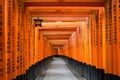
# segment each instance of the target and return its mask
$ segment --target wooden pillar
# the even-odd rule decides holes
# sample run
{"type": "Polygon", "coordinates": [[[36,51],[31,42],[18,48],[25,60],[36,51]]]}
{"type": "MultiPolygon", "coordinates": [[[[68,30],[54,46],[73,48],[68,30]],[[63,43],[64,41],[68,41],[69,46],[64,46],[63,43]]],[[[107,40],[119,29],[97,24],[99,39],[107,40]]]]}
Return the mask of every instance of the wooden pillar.
{"type": "Polygon", "coordinates": [[[113,53],[113,49],[112,42],[113,44],[112,37],[112,31],[113,33],[112,26],[112,15],[111,2],[112,4],[111,0],[107,0],[106,11],[106,28],[105,32],[106,30],[105,35],[106,33],[105,38],[106,36],[105,43],[105,55],[106,53],[105,57],[106,55],[105,60],[105,66],[106,64],[105,69],[105,73],[112,74],[113,72],[113,57],[112,59],[113,53]]]}
{"type": "Polygon", "coordinates": [[[85,62],[84,59],[84,26],[82,22],[80,22],[80,61],[84,63],[85,62]]]}
{"type": "Polygon", "coordinates": [[[35,62],[36,64],[39,60],[38,61],[39,53],[39,45],[38,47],[39,41],[39,37],[40,33],[39,35],[39,30],[37,26],[35,29],[35,62]]]}
{"type": "Polygon", "coordinates": [[[113,61],[113,73],[114,75],[118,75],[118,56],[117,58],[118,54],[118,49],[117,51],[118,47],[117,49],[118,44],[117,46],[118,42],[117,44],[118,37],[117,36],[119,32],[117,30],[117,23],[118,25],[117,19],[117,15],[118,17],[117,12],[117,0],[112,0],[112,10],[111,8],[112,12],[112,41],[113,49],[112,47],[113,51],[112,55],[113,61]]]}
{"type": "Polygon", "coordinates": [[[97,52],[96,39],[97,39],[96,36],[96,16],[95,18],[96,13],[95,13],[91,16],[92,20],[92,24],[91,33],[91,37],[92,51],[92,66],[97,66],[98,62],[97,64],[97,54],[96,50],[97,52]]]}
{"type": "Polygon", "coordinates": [[[107,14],[109,13],[109,4],[107,4],[105,10],[106,21],[105,24],[106,22],[105,29],[105,47],[104,48],[105,52],[104,57],[105,55],[104,59],[104,63],[105,73],[109,72],[108,71],[107,63],[108,55],[107,57],[108,51],[108,47],[107,49],[108,45],[108,28],[109,24],[108,26],[109,20],[108,22],[109,18],[107,14]]]}
{"type": "Polygon", "coordinates": [[[53,47],[52,46],[48,41],[48,52],[49,56],[52,56],[53,55],[52,50],[53,47]]]}
{"type": "Polygon", "coordinates": [[[40,32],[40,43],[39,47],[40,51],[40,60],[44,59],[45,52],[44,49],[44,37],[42,33],[43,32],[39,30],[40,32]]]}
{"type": "Polygon", "coordinates": [[[76,31],[76,58],[79,62],[80,60],[80,55],[81,57],[80,52],[81,54],[80,49],[80,27],[78,27],[76,31]]]}
{"type": "Polygon", "coordinates": [[[64,45],[65,55],[66,56],[68,57],[69,52],[68,45],[68,41],[67,41],[65,47],[64,45]]]}
{"type": "Polygon", "coordinates": [[[120,77],[120,63],[119,65],[120,59],[120,53],[119,55],[120,51],[120,17],[119,19],[120,15],[120,6],[119,8],[120,3],[119,0],[115,0],[117,1],[116,4],[116,9],[117,7],[116,12],[116,18],[117,16],[116,20],[117,32],[117,46],[118,58],[117,56],[118,60],[117,62],[118,66],[117,68],[118,72],[118,76],[120,77]]]}
{"type": "MultiPolygon", "coordinates": [[[[106,51],[107,53],[106,43],[107,39],[105,38],[107,38],[106,34],[107,36],[107,32],[106,27],[107,29],[106,24],[105,12],[105,8],[103,8],[102,11],[103,11],[102,24],[102,48],[103,46],[102,50],[103,56],[102,55],[103,59],[103,68],[105,71],[106,67],[106,51]]],[[[100,43],[101,45],[101,41],[100,39],[100,43]]]]}
{"type": "Polygon", "coordinates": [[[71,36],[68,41],[68,57],[72,57],[72,49],[71,40],[71,36]]]}
{"type": "MultiPolygon", "coordinates": [[[[26,44],[27,46],[26,41],[26,14],[22,9],[22,17],[21,15],[22,19],[22,30],[23,30],[22,34],[23,38],[22,40],[23,42],[22,43],[23,47],[22,45],[23,55],[23,74],[21,75],[25,75],[26,73],[26,69],[27,71],[26,67],[27,63],[26,65],[26,57],[27,57],[26,53],[27,55],[26,50],[26,44]],[[24,17],[24,18],[23,19],[23,17],[24,17]]],[[[16,32],[15,34],[17,34],[16,32]]],[[[16,1],[17,0],[15,0],[15,1],[16,1]]],[[[15,43],[16,43],[16,42],[15,41],[15,43]]],[[[17,50],[17,49],[16,48],[16,50],[17,50]]]]}
{"type": "Polygon", "coordinates": [[[68,57],[71,57],[69,56],[70,54],[70,40],[69,42],[70,38],[68,41],[68,57]]]}
{"type": "Polygon", "coordinates": [[[52,56],[51,49],[51,47],[46,37],[44,37],[44,46],[45,50],[44,48],[45,53],[43,54],[45,54],[45,58],[50,57],[48,56],[52,56]]]}
{"type": "Polygon", "coordinates": [[[11,33],[10,30],[11,32],[12,21],[11,23],[12,17],[11,19],[12,15],[12,12],[9,11],[12,11],[12,4],[10,2],[12,1],[8,0],[10,1],[6,1],[6,5],[8,5],[6,9],[7,13],[6,11],[7,15],[7,20],[6,27],[6,31],[7,35],[6,33],[7,38],[6,36],[7,40],[6,39],[7,43],[6,42],[7,49],[7,56],[6,54],[7,58],[6,57],[7,63],[6,61],[7,65],[6,63],[7,67],[6,65],[7,68],[7,80],[10,79],[12,79],[11,75],[12,73],[12,59],[11,55],[12,57],[11,48],[12,48],[11,41],[12,41],[11,37],[11,33]]]}
{"type": "Polygon", "coordinates": [[[98,64],[99,62],[98,67],[99,69],[103,69],[103,57],[104,59],[103,54],[103,46],[104,42],[103,39],[103,35],[106,35],[102,32],[104,32],[103,28],[105,27],[103,22],[105,15],[104,17],[105,12],[104,14],[104,8],[99,8],[99,10],[98,17],[99,15],[98,22],[99,20],[98,27],[98,53],[99,51],[98,56],[98,64]]]}
{"type": "Polygon", "coordinates": [[[4,0],[1,0],[0,3],[0,80],[6,80],[6,64],[5,66],[6,62],[6,58],[5,55],[6,57],[5,53],[4,55],[6,47],[5,46],[6,42],[5,44],[5,21],[4,23],[5,19],[5,5],[3,4],[5,4],[4,0]]]}
{"type": "Polygon", "coordinates": [[[26,25],[25,23],[25,31],[26,29],[25,34],[26,40],[25,38],[26,42],[26,46],[25,44],[26,52],[26,68],[28,71],[30,64],[30,53],[29,49],[30,43],[29,44],[30,39],[29,32],[30,34],[29,29],[29,23],[30,25],[29,20],[30,20],[28,16],[29,14],[27,10],[26,12],[25,21],[26,25]]]}
{"type": "Polygon", "coordinates": [[[44,51],[43,55],[44,53],[44,58],[46,58],[48,56],[47,51],[47,40],[43,35],[43,44],[44,48],[43,46],[44,51]]]}
{"type": "Polygon", "coordinates": [[[86,64],[89,64],[89,59],[88,46],[88,39],[89,41],[88,36],[88,27],[86,22],[84,22],[84,59],[86,64]]]}
{"type": "Polygon", "coordinates": [[[112,37],[112,31],[113,33],[112,26],[112,14],[111,3],[113,2],[109,1],[108,4],[108,13],[105,15],[108,15],[108,19],[107,17],[108,23],[107,21],[108,25],[107,23],[108,30],[107,28],[108,32],[108,46],[106,46],[108,51],[107,52],[107,64],[106,62],[107,66],[107,73],[112,74],[113,70],[112,71],[113,67],[113,60],[112,55],[113,57],[112,53],[113,55],[113,49],[112,42],[113,44],[112,37]]]}
{"type": "Polygon", "coordinates": [[[43,57],[42,52],[42,35],[39,29],[38,31],[38,45],[37,43],[38,49],[38,60],[39,62],[42,58],[43,57]]]}
{"type": "MultiPolygon", "coordinates": [[[[24,63],[25,65],[24,66],[25,70],[29,69],[28,68],[28,59],[29,61],[28,56],[28,32],[27,19],[27,12],[25,12],[24,17],[24,31],[25,29],[24,34],[24,38],[25,36],[24,41],[25,39],[24,44],[24,52],[25,50],[24,57],[24,61],[25,59],[24,63]]],[[[17,33],[16,32],[16,34],[17,34],[17,33]]],[[[26,72],[26,71],[25,71],[25,72],[26,72]]]]}
{"type": "Polygon", "coordinates": [[[71,35],[72,41],[72,45],[73,51],[72,55],[73,53],[73,57],[76,61],[77,57],[76,59],[77,55],[76,57],[77,52],[76,51],[77,47],[77,43],[76,39],[77,41],[76,32],[73,32],[72,36],[73,35],[72,37],[71,35]]]}
{"type": "Polygon", "coordinates": [[[92,50],[91,46],[92,48],[91,41],[91,26],[92,28],[91,23],[91,19],[89,18],[87,18],[86,26],[87,28],[87,35],[88,37],[87,38],[88,42],[87,40],[88,53],[87,52],[88,56],[88,65],[92,65],[92,52],[91,48],[92,50]]]}

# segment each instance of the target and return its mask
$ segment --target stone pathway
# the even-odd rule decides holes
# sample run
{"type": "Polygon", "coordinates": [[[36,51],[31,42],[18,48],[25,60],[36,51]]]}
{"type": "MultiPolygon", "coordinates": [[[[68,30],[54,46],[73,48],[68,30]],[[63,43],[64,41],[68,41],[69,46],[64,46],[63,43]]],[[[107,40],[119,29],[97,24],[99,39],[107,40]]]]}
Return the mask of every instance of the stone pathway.
{"type": "Polygon", "coordinates": [[[78,80],[76,76],[74,76],[74,75],[69,69],[67,66],[67,65],[64,60],[63,60],[60,58],[52,58],[54,59],[50,66],[49,65],[49,69],[47,71],[43,80],[78,80]]]}

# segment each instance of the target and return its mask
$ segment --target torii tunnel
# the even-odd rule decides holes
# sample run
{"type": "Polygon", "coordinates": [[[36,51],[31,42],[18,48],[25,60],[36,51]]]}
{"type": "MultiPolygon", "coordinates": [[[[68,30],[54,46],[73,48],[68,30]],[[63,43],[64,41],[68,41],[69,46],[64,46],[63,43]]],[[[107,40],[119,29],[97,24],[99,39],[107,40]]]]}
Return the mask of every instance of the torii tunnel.
{"type": "Polygon", "coordinates": [[[0,0],[0,80],[120,80],[120,0],[0,0]],[[56,69],[57,67],[59,73],[55,72],[53,69],[56,69]],[[51,69],[54,73],[49,74],[51,69]],[[62,65],[64,66],[64,71],[62,66],[62,65]],[[64,72],[68,70],[70,72],[64,72]],[[73,77],[68,77],[72,75],[73,77]]]}

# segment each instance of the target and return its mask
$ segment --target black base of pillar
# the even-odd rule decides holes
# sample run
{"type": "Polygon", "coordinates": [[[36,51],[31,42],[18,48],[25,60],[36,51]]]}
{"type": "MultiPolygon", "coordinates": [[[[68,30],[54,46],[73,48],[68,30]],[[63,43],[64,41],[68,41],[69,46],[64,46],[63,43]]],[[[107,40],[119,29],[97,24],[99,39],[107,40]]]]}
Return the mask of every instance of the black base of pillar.
{"type": "Polygon", "coordinates": [[[120,80],[120,77],[118,77],[118,80],[120,80]]]}
{"type": "Polygon", "coordinates": [[[26,80],[25,74],[23,75],[17,76],[16,79],[11,79],[14,80],[26,80]]]}
{"type": "Polygon", "coordinates": [[[104,70],[102,69],[97,69],[97,80],[104,80],[104,70]]]}
{"type": "Polygon", "coordinates": [[[118,80],[118,76],[117,75],[113,75],[113,80],[118,80]]]}
{"type": "Polygon", "coordinates": [[[113,80],[113,75],[111,74],[105,74],[105,80],[113,80]]]}
{"type": "Polygon", "coordinates": [[[94,66],[90,66],[90,77],[91,75],[90,80],[93,80],[94,78],[94,69],[95,67],[94,66]]]}

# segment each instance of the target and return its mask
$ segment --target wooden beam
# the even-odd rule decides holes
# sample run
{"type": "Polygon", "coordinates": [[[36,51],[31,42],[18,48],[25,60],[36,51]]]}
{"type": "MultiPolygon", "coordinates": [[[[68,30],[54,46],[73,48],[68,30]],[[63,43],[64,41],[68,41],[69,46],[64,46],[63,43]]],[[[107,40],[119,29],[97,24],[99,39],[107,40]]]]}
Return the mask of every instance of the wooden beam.
{"type": "Polygon", "coordinates": [[[57,40],[64,39],[69,39],[70,35],[71,34],[62,35],[64,34],[60,35],[56,35],[52,36],[54,35],[45,36],[48,40],[52,39],[56,40],[59,39],[57,40]]]}
{"type": "Polygon", "coordinates": [[[61,47],[65,46],[63,44],[61,45],[54,45],[53,43],[52,47],[56,48],[61,47]]]}
{"type": "Polygon", "coordinates": [[[59,46],[64,46],[64,44],[53,44],[51,45],[56,47],[59,46]]]}
{"type": "Polygon", "coordinates": [[[71,36],[71,34],[52,34],[48,35],[45,35],[45,37],[61,37],[65,36],[66,37],[71,36]]]}
{"type": "Polygon", "coordinates": [[[56,32],[52,31],[51,32],[49,31],[44,31],[43,30],[42,35],[46,36],[53,35],[61,34],[65,35],[66,34],[70,34],[70,35],[74,32],[76,31],[56,31],[58,32],[54,31],[56,32]]]}
{"type": "Polygon", "coordinates": [[[52,31],[56,32],[61,31],[62,32],[63,31],[67,32],[72,31],[76,31],[77,27],[58,27],[56,28],[52,27],[54,28],[48,27],[43,28],[45,27],[42,28],[41,26],[39,29],[39,31],[45,32],[43,31],[48,31],[52,32],[50,31],[54,32],[52,31]]]}
{"type": "Polygon", "coordinates": [[[61,32],[65,32],[63,31],[67,32],[71,32],[72,30],[72,32],[76,31],[76,27],[66,28],[59,27],[57,28],[51,28],[47,27],[49,28],[39,28],[40,33],[42,30],[42,32],[47,31],[52,32],[52,31],[56,32],[60,31],[61,32]]]}
{"type": "Polygon", "coordinates": [[[85,16],[84,18],[80,17],[39,17],[45,22],[53,22],[60,21],[67,22],[71,22],[82,21],[86,21],[86,20],[85,16]]]}
{"type": "Polygon", "coordinates": [[[72,17],[70,18],[74,17],[72,18],[76,17],[80,18],[81,17],[91,17],[89,16],[93,15],[92,11],[91,13],[80,12],[76,13],[69,13],[69,12],[64,14],[62,13],[57,13],[59,14],[55,13],[51,14],[53,13],[48,14],[50,13],[43,13],[45,14],[39,13],[33,12],[35,13],[29,14],[33,17],[40,17],[44,19],[45,18],[54,17],[52,18],[57,17],[72,17]]]}
{"type": "Polygon", "coordinates": [[[68,40],[70,38],[68,37],[59,38],[55,37],[57,38],[46,38],[49,40],[68,40]]]}
{"type": "Polygon", "coordinates": [[[30,16],[35,16],[39,17],[37,16],[44,17],[48,17],[53,16],[51,17],[61,16],[59,17],[64,16],[62,17],[67,16],[67,17],[76,16],[80,16],[78,17],[83,16],[89,16],[93,14],[93,12],[89,10],[87,11],[78,11],[80,10],[73,12],[69,11],[63,12],[58,11],[52,12],[40,12],[39,10],[37,11],[32,10],[34,11],[29,13],[32,15],[30,16]]]}
{"type": "Polygon", "coordinates": [[[64,44],[69,40],[48,40],[48,42],[56,44],[64,44]]]}
{"type": "Polygon", "coordinates": [[[76,6],[81,7],[79,6],[84,7],[104,7],[105,6],[105,2],[24,2],[24,6],[26,7],[33,6],[41,7],[39,6],[76,6]]]}
{"type": "Polygon", "coordinates": [[[30,12],[35,11],[36,11],[40,10],[41,12],[48,11],[46,12],[51,12],[52,10],[52,12],[56,10],[57,11],[72,11],[70,10],[75,11],[81,10],[79,11],[83,10],[81,11],[92,10],[99,10],[99,7],[89,7],[85,6],[87,7],[83,7],[79,6],[81,7],[75,6],[70,6],[72,7],[68,6],[41,6],[43,7],[39,6],[41,7],[37,6],[39,7],[33,6],[28,6],[26,9],[30,11],[30,12]]]}

